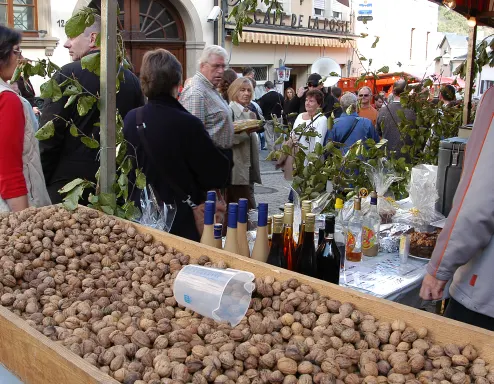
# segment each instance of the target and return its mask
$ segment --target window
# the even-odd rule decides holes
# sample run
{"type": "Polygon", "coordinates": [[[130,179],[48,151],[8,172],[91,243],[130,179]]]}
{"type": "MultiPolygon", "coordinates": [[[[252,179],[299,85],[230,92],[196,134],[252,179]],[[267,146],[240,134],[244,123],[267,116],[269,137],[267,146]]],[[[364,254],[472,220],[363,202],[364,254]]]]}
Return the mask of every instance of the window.
{"type": "Polygon", "coordinates": [[[37,31],[37,0],[0,0],[0,25],[6,25],[15,29],[21,30],[25,32],[33,32],[37,31]]]}
{"type": "Polygon", "coordinates": [[[342,19],[342,12],[334,12],[333,10],[333,18],[338,19],[342,19]]]}
{"type": "Polygon", "coordinates": [[[323,9],[315,8],[314,11],[314,15],[321,16],[323,16],[324,12],[324,10],[323,9]]]}
{"type": "Polygon", "coordinates": [[[488,89],[494,85],[494,81],[492,80],[481,80],[480,85],[480,94],[484,94],[487,90],[488,89]]]}
{"type": "Polygon", "coordinates": [[[325,4],[325,0],[313,0],[314,14],[316,16],[324,16],[325,4]]]}

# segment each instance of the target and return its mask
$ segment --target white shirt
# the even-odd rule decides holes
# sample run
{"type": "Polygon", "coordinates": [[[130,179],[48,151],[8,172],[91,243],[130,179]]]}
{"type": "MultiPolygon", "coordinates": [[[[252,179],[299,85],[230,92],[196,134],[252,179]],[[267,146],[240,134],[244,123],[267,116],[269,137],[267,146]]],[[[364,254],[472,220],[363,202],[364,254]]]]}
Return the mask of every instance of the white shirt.
{"type": "MultiPolygon", "coordinates": [[[[300,113],[297,117],[293,126],[294,129],[305,122],[307,128],[310,124],[312,130],[318,133],[320,135],[317,137],[307,137],[304,135],[300,138],[299,143],[308,149],[303,151],[307,154],[314,151],[316,143],[323,145],[324,140],[327,132],[327,118],[320,113],[314,116],[311,123],[311,119],[305,120],[303,118],[304,113],[300,113]]],[[[292,136],[296,136],[298,138],[299,134],[293,134],[292,132],[292,136]]]]}

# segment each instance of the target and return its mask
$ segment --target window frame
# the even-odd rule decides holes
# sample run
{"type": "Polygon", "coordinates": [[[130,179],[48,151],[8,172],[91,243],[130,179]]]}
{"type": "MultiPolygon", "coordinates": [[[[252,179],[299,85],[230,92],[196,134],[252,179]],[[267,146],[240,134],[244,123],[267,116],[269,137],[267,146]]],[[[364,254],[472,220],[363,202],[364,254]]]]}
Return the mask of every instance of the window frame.
{"type": "MultiPolygon", "coordinates": [[[[33,8],[33,18],[34,30],[20,30],[23,36],[38,37],[38,0],[33,0],[33,5],[24,5],[23,7],[29,8],[33,8]]],[[[7,26],[14,29],[14,0],[0,0],[3,5],[7,4],[7,26]]]]}

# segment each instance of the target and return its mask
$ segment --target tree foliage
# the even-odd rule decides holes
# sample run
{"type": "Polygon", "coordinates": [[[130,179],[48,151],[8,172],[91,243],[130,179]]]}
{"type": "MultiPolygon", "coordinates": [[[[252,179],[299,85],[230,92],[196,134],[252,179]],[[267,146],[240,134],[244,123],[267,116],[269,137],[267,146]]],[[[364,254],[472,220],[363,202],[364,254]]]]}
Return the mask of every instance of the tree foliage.
{"type": "Polygon", "coordinates": [[[466,18],[460,14],[444,6],[440,6],[438,9],[438,32],[447,33],[453,33],[467,35],[469,31],[469,29],[466,18]]]}

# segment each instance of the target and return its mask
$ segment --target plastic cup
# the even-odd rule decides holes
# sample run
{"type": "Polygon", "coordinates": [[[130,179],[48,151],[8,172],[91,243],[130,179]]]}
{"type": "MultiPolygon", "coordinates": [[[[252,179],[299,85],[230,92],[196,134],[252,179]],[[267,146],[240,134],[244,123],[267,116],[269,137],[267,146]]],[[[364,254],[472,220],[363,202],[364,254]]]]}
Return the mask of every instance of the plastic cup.
{"type": "Polygon", "coordinates": [[[175,298],[178,303],[206,317],[212,318],[217,321],[226,321],[230,323],[232,327],[236,326],[243,318],[249,307],[252,293],[255,287],[253,281],[255,277],[253,273],[232,269],[225,270],[194,265],[188,265],[183,267],[175,279],[173,289],[175,298]]]}

